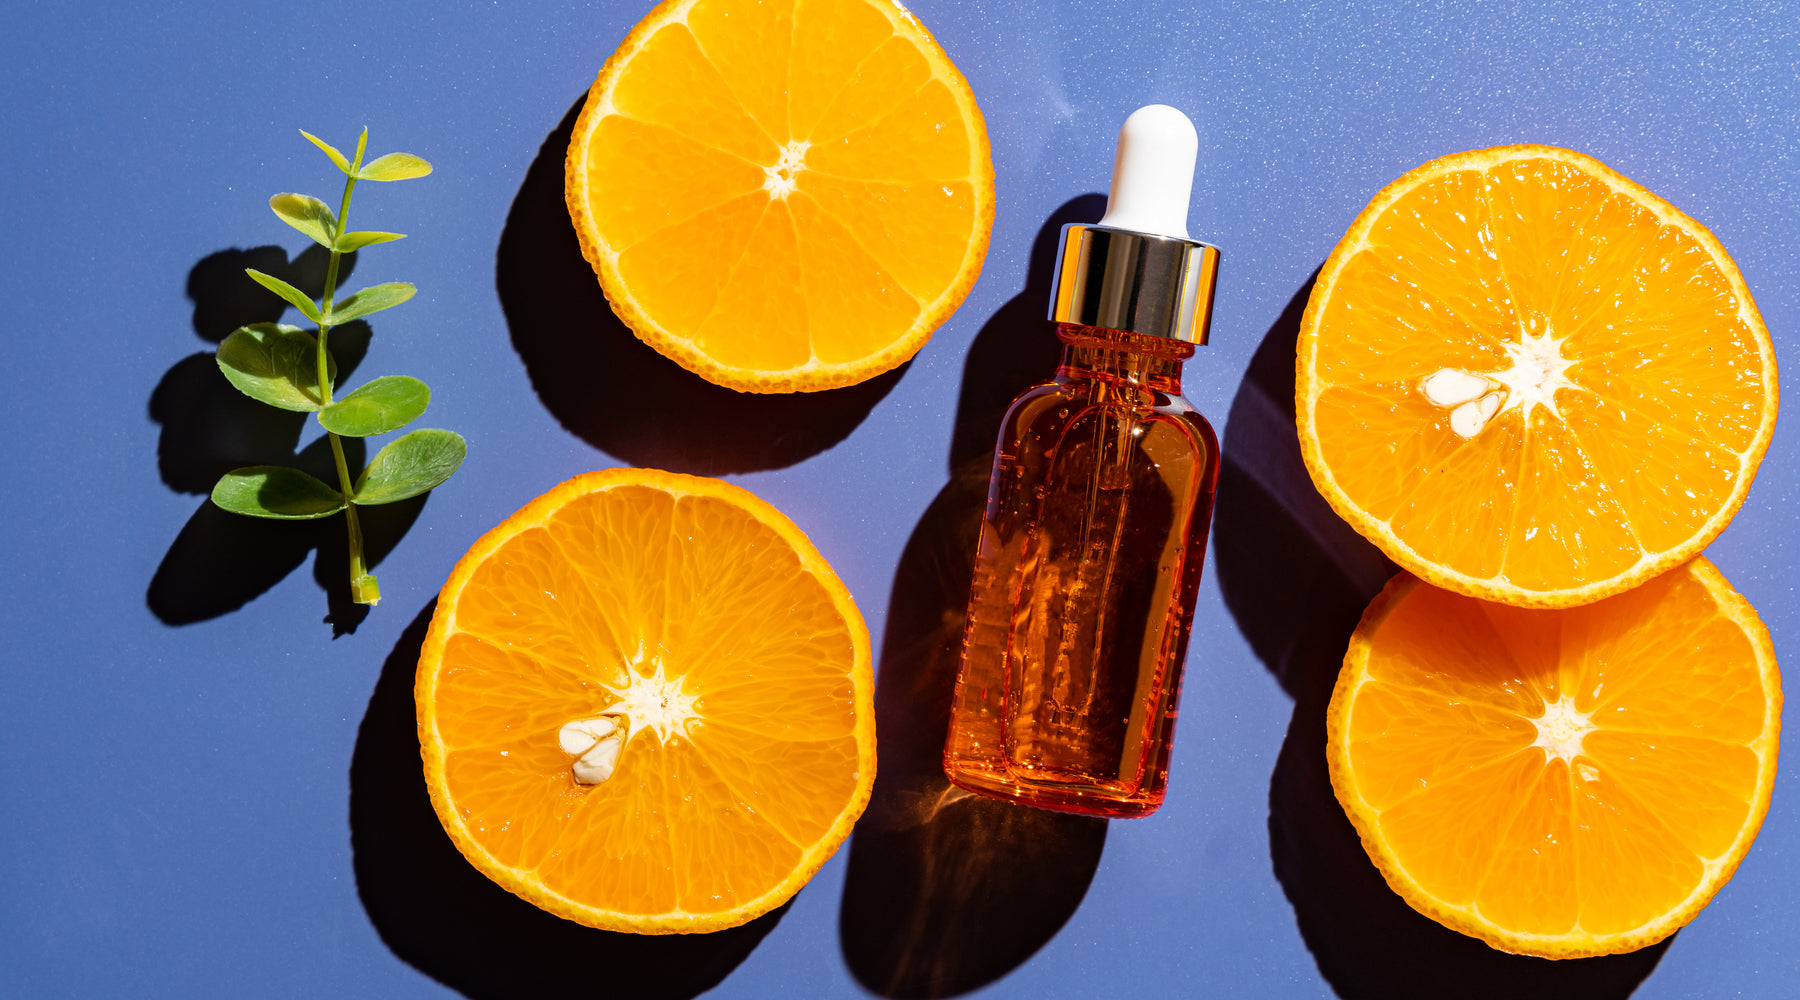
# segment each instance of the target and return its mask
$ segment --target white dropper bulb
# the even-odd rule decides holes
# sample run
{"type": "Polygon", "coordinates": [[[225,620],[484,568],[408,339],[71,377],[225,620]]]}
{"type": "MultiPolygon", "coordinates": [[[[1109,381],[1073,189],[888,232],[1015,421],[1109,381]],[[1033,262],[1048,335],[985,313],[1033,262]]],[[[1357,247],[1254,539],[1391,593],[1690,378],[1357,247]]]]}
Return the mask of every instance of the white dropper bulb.
{"type": "Polygon", "coordinates": [[[1199,142],[1193,124],[1181,111],[1166,105],[1154,104],[1140,108],[1128,117],[1119,132],[1107,210],[1098,225],[1188,240],[1186,223],[1199,142]]]}

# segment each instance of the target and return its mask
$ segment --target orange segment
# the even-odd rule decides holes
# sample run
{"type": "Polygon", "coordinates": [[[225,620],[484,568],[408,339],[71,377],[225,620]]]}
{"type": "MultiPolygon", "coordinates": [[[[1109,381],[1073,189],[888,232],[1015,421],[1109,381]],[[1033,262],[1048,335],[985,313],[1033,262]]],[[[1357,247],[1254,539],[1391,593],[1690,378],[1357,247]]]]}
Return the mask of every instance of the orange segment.
{"type": "Polygon", "coordinates": [[[809,327],[805,298],[794,294],[772,295],[770,291],[777,288],[793,291],[799,287],[798,247],[794,222],[785,203],[767,201],[740,255],[733,261],[717,300],[695,329],[695,345],[724,365],[767,364],[788,367],[806,364],[812,350],[805,332],[809,327]]]}
{"type": "Polygon", "coordinates": [[[893,0],[666,0],[641,21],[602,68],[574,130],[567,161],[566,194],[572,221],[612,307],[642,340],[686,368],[721,385],[754,392],[810,391],[858,383],[906,362],[966,297],[984,261],[994,210],[993,171],[983,119],[965,80],[916,18],[893,0]]]}
{"type": "Polygon", "coordinates": [[[943,293],[956,273],[958,247],[944,243],[936,234],[970,216],[975,195],[967,182],[905,184],[880,181],[858,181],[821,174],[809,179],[809,193],[823,215],[839,223],[865,214],[874,224],[865,234],[865,249],[875,264],[893,275],[902,290],[916,300],[928,301],[943,293]]]}
{"type": "MultiPolygon", "coordinates": [[[[870,59],[873,53],[896,39],[894,26],[886,11],[863,0],[803,0],[794,28],[788,78],[789,125],[795,135],[810,139],[825,113],[839,103],[854,108],[860,100],[855,95],[869,92],[868,84],[891,72],[894,63],[910,63],[903,48],[892,48],[879,59],[870,59]]],[[[848,129],[834,128],[826,131],[836,133],[848,129]]]]}
{"type": "Polygon", "coordinates": [[[768,504],[728,483],[650,470],[616,469],[571,479],[523,508],[476,543],[445,584],[421,656],[415,692],[427,784],[445,830],[469,861],[503,887],[560,916],[605,929],[655,933],[713,930],[744,923],[789,899],[839,846],[867,802],[874,777],[873,686],[868,633],[847,591],[798,528],[768,504]],[[608,774],[584,769],[609,739],[613,753],[608,774]]]}
{"type": "MultiPolygon", "coordinates": [[[[559,727],[568,720],[559,716],[556,702],[543,698],[544,691],[561,692],[560,701],[587,695],[589,706],[597,713],[603,706],[604,695],[591,690],[591,683],[585,674],[551,658],[540,658],[460,632],[447,638],[445,654],[453,665],[442,672],[439,683],[445,697],[470,707],[466,712],[441,717],[439,735],[447,751],[505,749],[536,734],[559,727]]],[[[619,686],[627,679],[622,669],[614,669],[601,683],[619,686]]]]}
{"type": "MultiPolygon", "coordinates": [[[[693,142],[729,153],[749,163],[770,161],[779,156],[779,148],[767,126],[774,124],[751,114],[738,97],[740,92],[722,75],[721,70],[700,48],[694,34],[698,26],[671,23],[649,37],[635,59],[622,69],[610,97],[620,121],[664,126],[693,142]]],[[[733,52],[738,60],[746,55],[733,52]]]]}
{"type": "Polygon", "coordinates": [[[1773,431],[1778,399],[1775,359],[1766,328],[1734,263],[1708,230],[1639,185],[1584,154],[1541,146],[1513,146],[1458,154],[1424,164],[1384,188],[1359,215],[1321,269],[1302,322],[1297,361],[1297,426],[1307,466],[1318,489],[1346,520],[1410,572],[1439,586],[1489,600],[1531,607],[1568,607],[1620,593],[1692,557],[1716,536],[1743,501],[1773,431]]]}
{"type": "Polygon", "coordinates": [[[741,250],[749,227],[767,204],[766,196],[753,201],[747,196],[760,191],[765,176],[750,163],[669,128],[613,115],[598,123],[592,145],[586,151],[589,171],[612,175],[628,186],[657,187],[668,195],[660,199],[618,198],[592,204],[592,224],[608,233],[610,248],[622,254],[651,237],[716,211],[736,199],[746,203],[732,218],[709,220],[699,231],[682,239],[680,246],[712,236],[715,244],[698,252],[702,260],[734,259],[741,250]]]}
{"type": "Polygon", "coordinates": [[[1353,637],[1328,712],[1328,758],[1334,791],[1391,887],[1419,912],[1503,950],[1555,958],[1617,953],[1653,944],[1688,923],[1734,873],[1766,814],[1775,774],[1781,695],[1772,643],[1754,611],[1702,557],[1624,594],[1570,610],[1519,609],[1475,600],[1401,574],[1373,601],[1353,637]]]}
{"type": "MultiPolygon", "coordinates": [[[[698,37],[706,50],[700,57],[722,75],[746,115],[766,136],[777,137],[789,134],[787,87],[795,19],[794,4],[764,3],[723,3],[711,0],[685,5],[686,27],[698,37]]],[[[673,103],[685,102],[686,95],[671,91],[663,98],[673,103]]]]}
{"type": "Polygon", "coordinates": [[[796,197],[790,202],[799,238],[803,282],[801,287],[815,325],[836,331],[830,343],[813,340],[812,351],[822,364],[843,364],[879,349],[886,335],[882,332],[913,323],[920,314],[920,304],[863,247],[852,230],[822,210],[814,199],[796,197]],[[843,281],[845,274],[856,274],[863,280],[843,281]]]}
{"type": "Polygon", "coordinates": [[[929,79],[892,109],[878,116],[846,115],[841,124],[827,119],[816,131],[807,160],[818,172],[856,179],[897,182],[967,180],[972,146],[966,129],[945,129],[945,124],[960,118],[957,94],[940,80],[929,79]],[[826,131],[833,125],[845,131],[839,136],[826,131]]]}
{"type": "Polygon", "coordinates": [[[916,46],[899,37],[888,37],[877,46],[849,73],[838,80],[829,99],[812,119],[804,135],[807,140],[819,148],[821,167],[843,145],[846,153],[859,153],[866,147],[861,142],[852,143],[849,138],[870,123],[887,121],[903,105],[916,99],[919,91],[932,79],[932,67],[916,46]]]}

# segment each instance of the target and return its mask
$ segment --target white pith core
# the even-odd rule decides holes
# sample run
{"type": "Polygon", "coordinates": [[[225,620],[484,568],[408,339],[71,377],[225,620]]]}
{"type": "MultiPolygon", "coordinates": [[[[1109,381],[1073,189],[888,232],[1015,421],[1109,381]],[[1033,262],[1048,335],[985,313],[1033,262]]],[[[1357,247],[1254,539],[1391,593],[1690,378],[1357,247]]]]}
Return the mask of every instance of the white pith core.
{"type": "MultiPolygon", "coordinates": [[[[1442,368],[1421,380],[1420,390],[1433,405],[1450,410],[1451,430],[1463,439],[1472,438],[1502,413],[1522,408],[1522,418],[1528,422],[1535,407],[1542,406],[1554,417],[1562,419],[1555,400],[1557,390],[1578,387],[1565,375],[1572,362],[1562,356],[1562,341],[1547,330],[1541,335],[1522,329],[1519,342],[1502,344],[1511,366],[1503,371],[1480,373],[1451,368],[1442,368]]],[[[1528,323],[1532,331],[1540,325],[1535,317],[1528,323]]]]}
{"type": "Polygon", "coordinates": [[[768,192],[771,200],[785,200],[796,187],[796,176],[804,167],[805,155],[811,143],[803,141],[790,141],[782,148],[779,160],[774,166],[764,166],[765,180],[762,189],[768,192]]]}
{"type": "Polygon", "coordinates": [[[1591,721],[1590,714],[1577,710],[1573,696],[1565,695],[1556,702],[1547,704],[1544,713],[1533,721],[1538,731],[1538,737],[1532,745],[1544,749],[1547,761],[1559,758],[1576,769],[1584,780],[1593,780],[1598,777],[1597,771],[1589,764],[1575,765],[1573,760],[1582,753],[1584,737],[1597,728],[1591,721]]]}
{"type": "Polygon", "coordinates": [[[594,716],[570,721],[559,730],[559,744],[564,752],[577,758],[570,767],[577,783],[598,784],[610,778],[626,745],[641,732],[654,732],[661,746],[689,735],[702,718],[697,708],[698,696],[685,692],[683,676],[669,677],[660,658],[653,660],[654,673],[641,673],[644,656],[641,651],[627,671],[628,680],[623,687],[603,685],[616,701],[594,716]]]}

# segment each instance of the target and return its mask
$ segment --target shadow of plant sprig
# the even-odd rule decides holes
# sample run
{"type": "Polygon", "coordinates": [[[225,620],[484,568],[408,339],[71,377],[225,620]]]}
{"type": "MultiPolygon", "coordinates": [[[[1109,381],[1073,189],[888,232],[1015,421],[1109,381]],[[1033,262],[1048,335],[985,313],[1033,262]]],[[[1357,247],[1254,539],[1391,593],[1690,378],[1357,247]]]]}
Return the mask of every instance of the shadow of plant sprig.
{"type": "MultiPolygon", "coordinates": [[[[329,601],[325,619],[337,636],[353,632],[367,614],[369,606],[352,602],[347,534],[329,519],[295,520],[237,516],[209,501],[197,509],[175,538],[149,584],[145,603],[160,620],[169,625],[188,625],[233,612],[285,579],[316,548],[313,576],[329,601]]],[[[221,371],[217,348],[185,357],[169,369],[149,397],[148,416],[161,427],[157,452],[158,473],[169,488],[180,493],[209,495],[220,479],[238,468],[273,465],[295,468],[321,482],[336,479],[336,464],[329,438],[323,436],[300,448],[309,412],[274,407],[240,391],[221,371]]],[[[218,346],[239,328],[277,323],[292,304],[247,273],[255,270],[321,302],[334,258],[339,283],[351,276],[359,255],[352,251],[334,252],[317,240],[294,257],[278,245],[223,249],[199,259],[188,273],[185,291],[193,303],[192,329],[205,343],[218,346]]],[[[412,498],[358,509],[365,572],[381,562],[416,521],[431,494],[424,492],[412,498]]],[[[366,319],[341,319],[330,332],[328,374],[336,385],[344,383],[365,358],[372,334],[366,319]]],[[[366,450],[362,437],[339,438],[347,468],[364,469],[366,450]]]]}
{"type": "MultiPolygon", "coordinates": [[[[209,501],[202,503],[175,537],[148,586],[146,605],[166,625],[188,625],[233,612],[277,584],[319,548],[314,574],[329,603],[325,620],[337,635],[352,633],[369,609],[351,602],[341,569],[347,567],[341,534],[324,521],[278,521],[230,515],[209,501]]],[[[319,476],[331,476],[331,462],[322,438],[299,447],[307,415],[266,406],[239,393],[219,372],[214,348],[182,358],[165,373],[149,398],[148,416],[161,427],[157,451],[157,468],[164,483],[174,492],[206,496],[222,474],[241,466],[277,463],[296,465],[319,476]]],[[[257,267],[315,295],[322,290],[328,254],[315,245],[291,258],[281,246],[224,249],[200,258],[189,272],[185,290],[193,303],[192,330],[215,348],[235,327],[279,319],[287,304],[245,275],[245,267],[257,267]]],[[[370,510],[364,525],[367,560],[377,565],[411,526],[426,501],[426,496],[370,510]]],[[[336,330],[332,345],[341,378],[347,378],[365,357],[372,334],[367,322],[355,321],[336,330]]],[[[346,460],[360,467],[366,454],[361,439],[345,440],[346,460]]],[[[357,259],[354,254],[343,257],[340,276],[350,273],[357,259]]]]}
{"type": "Polygon", "coordinates": [[[389,182],[426,176],[432,169],[427,161],[408,153],[390,153],[365,163],[367,130],[362,131],[352,158],[307,132],[300,133],[322,150],[347,177],[337,213],[318,197],[282,192],[269,200],[276,216],[327,250],[328,258],[320,301],[280,277],[249,267],[244,273],[317,325],[314,332],[271,321],[242,326],[225,337],[215,354],[218,368],[243,395],[281,411],[315,414],[326,435],[336,486],[296,466],[268,464],[236,468],[221,476],[210,492],[213,503],[231,513],[273,520],[313,520],[344,513],[351,600],[370,606],[380,601],[379,584],[367,565],[359,509],[415,498],[440,484],[459,468],[467,449],[461,435],[438,429],[415,430],[389,443],[352,479],[343,441],[390,433],[411,423],[429,406],[430,390],[421,380],[407,376],[382,376],[334,399],[338,367],[327,343],[332,329],[405,302],[417,292],[411,283],[391,282],[369,286],[339,300],[336,295],[342,258],[366,247],[403,238],[403,233],[349,230],[346,217],[358,180],[389,182]]]}

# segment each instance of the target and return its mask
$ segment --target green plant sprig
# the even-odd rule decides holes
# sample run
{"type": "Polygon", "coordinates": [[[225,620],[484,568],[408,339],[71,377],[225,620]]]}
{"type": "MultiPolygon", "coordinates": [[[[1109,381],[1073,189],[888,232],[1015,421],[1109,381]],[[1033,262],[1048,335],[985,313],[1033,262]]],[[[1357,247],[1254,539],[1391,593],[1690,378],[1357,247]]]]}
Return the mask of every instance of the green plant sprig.
{"type": "Polygon", "coordinates": [[[364,164],[367,130],[362,130],[352,159],[310,133],[300,132],[327,155],[347,177],[337,213],[323,201],[303,194],[281,193],[269,199],[276,216],[331,251],[322,299],[318,302],[283,280],[250,268],[248,276],[286,301],[317,326],[313,332],[274,322],[237,328],[217,349],[217,363],[227,379],[247,396],[280,409],[314,413],[328,436],[338,481],[335,487],[297,468],[268,465],[236,469],[222,476],[210,495],[217,506],[242,515],[287,520],[318,519],[343,511],[347,526],[352,600],[373,605],[380,599],[379,584],[366,565],[357,507],[392,503],[425,493],[452,476],[466,455],[466,441],[453,431],[431,429],[413,430],[383,447],[353,481],[340,437],[369,437],[397,430],[421,416],[430,402],[429,386],[410,376],[383,376],[334,399],[335,364],[327,345],[332,327],[404,303],[416,293],[415,285],[399,281],[373,285],[336,300],[340,257],[372,245],[404,238],[404,234],[347,230],[346,216],[357,181],[397,181],[426,176],[433,169],[427,161],[407,153],[391,153],[364,164]]]}

